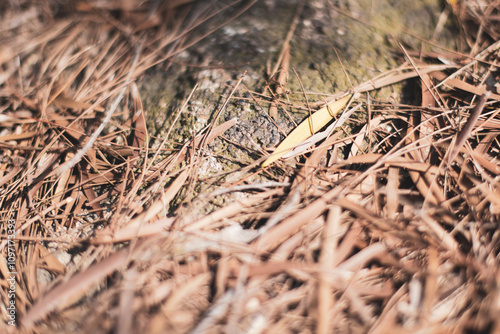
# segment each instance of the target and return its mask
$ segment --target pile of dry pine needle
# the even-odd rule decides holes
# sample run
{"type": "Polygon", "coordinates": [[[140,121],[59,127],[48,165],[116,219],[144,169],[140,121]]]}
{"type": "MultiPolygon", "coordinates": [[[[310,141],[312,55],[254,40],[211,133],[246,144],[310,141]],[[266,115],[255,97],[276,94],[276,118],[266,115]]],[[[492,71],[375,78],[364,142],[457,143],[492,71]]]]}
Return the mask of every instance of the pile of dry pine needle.
{"type": "Polygon", "coordinates": [[[371,115],[367,124],[351,134],[335,133],[298,159],[280,161],[264,171],[257,162],[243,170],[245,175],[266,172],[269,184],[220,184],[221,192],[240,191],[245,197],[202,217],[190,212],[181,215],[167,204],[197,184],[195,167],[209,143],[235,124],[234,120],[211,126],[183,146],[173,150],[149,147],[144,112],[136,81],[147,68],[166,62],[203,36],[196,29],[215,14],[186,1],[148,2],[137,10],[139,1],[80,1],[63,5],[56,1],[19,1],[1,4],[0,97],[0,194],[2,230],[0,263],[2,332],[22,329],[26,332],[104,332],[281,333],[500,332],[500,179],[499,142],[500,124],[499,57],[498,2],[449,1],[471,53],[405,54],[406,64],[355,88],[359,92],[368,92],[378,87],[414,78],[420,82],[419,104],[405,105],[370,100],[365,93],[352,103],[371,115]],[[10,288],[15,288],[15,330],[9,323],[10,288]],[[7,280],[16,271],[14,286],[7,280]],[[346,160],[336,159],[342,151],[346,160]]]}

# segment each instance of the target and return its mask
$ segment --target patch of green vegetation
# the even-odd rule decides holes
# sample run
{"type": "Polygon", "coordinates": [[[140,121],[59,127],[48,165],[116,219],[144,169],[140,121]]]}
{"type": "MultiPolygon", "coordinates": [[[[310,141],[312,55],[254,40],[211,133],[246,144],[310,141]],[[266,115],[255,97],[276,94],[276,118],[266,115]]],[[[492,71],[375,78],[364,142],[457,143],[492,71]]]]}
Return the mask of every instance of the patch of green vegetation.
{"type": "MultiPolygon", "coordinates": [[[[395,56],[395,53],[402,52],[398,44],[399,42],[408,49],[418,50],[430,48],[417,37],[430,40],[434,32],[440,10],[440,2],[435,0],[419,1],[384,1],[359,0],[348,2],[337,11],[333,11],[330,15],[321,16],[322,20],[305,18],[303,28],[297,32],[297,37],[292,40],[291,49],[291,67],[296,68],[303,86],[306,90],[321,93],[332,93],[349,89],[401,64],[404,60],[402,55],[395,56]]],[[[301,87],[295,76],[290,74],[289,90],[300,93],[301,87]]],[[[395,91],[391,89],[382,89],[376,93],[378,98],[387,99],[395,91]]]]}

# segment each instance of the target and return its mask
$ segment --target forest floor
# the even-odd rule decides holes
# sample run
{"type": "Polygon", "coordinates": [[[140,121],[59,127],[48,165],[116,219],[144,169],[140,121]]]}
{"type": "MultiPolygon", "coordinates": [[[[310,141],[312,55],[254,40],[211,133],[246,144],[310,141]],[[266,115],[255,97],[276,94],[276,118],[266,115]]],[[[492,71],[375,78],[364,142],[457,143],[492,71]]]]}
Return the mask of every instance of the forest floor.
{"type": "Polygon", "coordinates": [[[464,1],[314,0],[205,1],[19,0],[0,3],[0,230],[1,332],[12,333],[416,333],[500,333],[500,86],[499,1],[464,1]]]}

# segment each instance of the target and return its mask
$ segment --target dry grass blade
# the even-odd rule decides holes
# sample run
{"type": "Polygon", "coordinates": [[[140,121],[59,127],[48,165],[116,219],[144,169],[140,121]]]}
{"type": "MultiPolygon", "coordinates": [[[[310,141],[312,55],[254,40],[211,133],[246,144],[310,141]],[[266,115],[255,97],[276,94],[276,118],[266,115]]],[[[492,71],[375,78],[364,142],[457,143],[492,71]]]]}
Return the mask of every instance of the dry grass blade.
{"type": "MultiPolygon", "coordinates": [[[[324,268],[330,268],[335,266],[336,260],[335,258],[339,234],[338,231],[340,224],[340,219],[341,211],[339,206],[333,206],[329,211],[325,228],[322,233],[322,245],[321,256],[319,262],[324,268]]],[[[321,334],[331,332],[329,324],[331,320],[330,311],[332,308],[331,287],[325,273],[320,274],[318,292],[318,323],[317,332],[321,334]]]]}
{"type": "Polygon", "coordinates": [[[470,116],[467,121],[464,127],[458,135],[455,141],[451,147],[451,149],[447,155],[447,159],[446,164],[449,166],[455,159],[457,155],[471,134],[472,130],[485,106],[486,102],[490,95],[490,92],[487,92],[481,96],[476,106],[473,109],[470,116]]]}
{"type": "Polygon", "coordinates": [[[77,294],[85,292],[88,287],[94,284],[118,268],[125,265],[129,257],[130,249],[124,249],[103,260],[86,270],[76,275],[66,282],[63,283],[48,293],[31,308],[22,319],[22,326],[29,330],[33,326],[35,322],[54,310],[61,309],[69,303],[77,294]]]}

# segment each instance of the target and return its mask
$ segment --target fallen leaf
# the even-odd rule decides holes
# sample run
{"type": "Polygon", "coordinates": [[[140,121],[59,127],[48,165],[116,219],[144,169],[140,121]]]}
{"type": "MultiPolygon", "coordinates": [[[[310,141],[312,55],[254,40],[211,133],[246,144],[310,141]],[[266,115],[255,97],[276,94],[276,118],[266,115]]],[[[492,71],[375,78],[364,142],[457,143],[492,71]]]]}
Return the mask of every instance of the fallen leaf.
{"type": "Polygon", "coordinates": [[[271,164],[285,155],[326,125],[337,114],[342,110],[351,98],[353,94],[351,94],[327,105],[316,112],[309,117],[296,127],[283,141],[262,165],[263,168],[271,164]]]}

